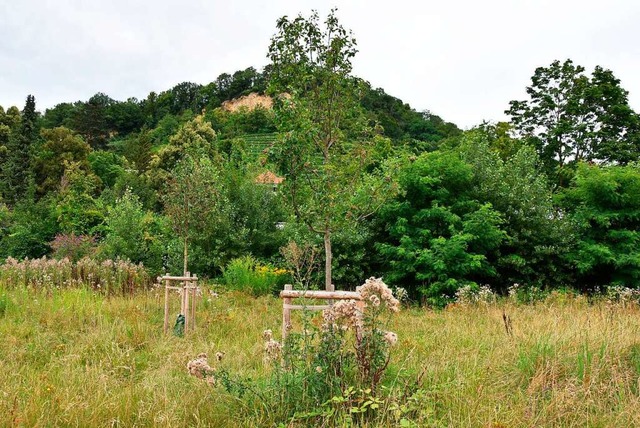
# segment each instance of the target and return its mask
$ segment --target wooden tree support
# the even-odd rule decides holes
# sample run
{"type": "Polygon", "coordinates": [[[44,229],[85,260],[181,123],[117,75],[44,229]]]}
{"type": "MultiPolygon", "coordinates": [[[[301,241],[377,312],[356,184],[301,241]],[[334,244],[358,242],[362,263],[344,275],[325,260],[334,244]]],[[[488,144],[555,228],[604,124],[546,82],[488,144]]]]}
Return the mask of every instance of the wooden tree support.
{"type": "Polygon", "coordinates": [[[158,279],[165,284],[164,328],[163,329],[165,335],[169,329],[169,302],[170,290],[178,290],[181,303],[180,314],[184,316],[185,321],[184,332],[185,336],[190,331],[196,328],[196,319],[197,297],[200,290],[197,284],[198,279],[197,276],[191,276],[188,271],[185,276],[171,276],[166,274],[158,279]],[[182,283],[180,286],[171,285],[176,282],[182,283]]]}
{"type": "Polygon", "coordinates": [[[291,310],[308,310],[313,311],[329,309],[331,306],[330,304],[320,305],[296,305],[292,304],[292,299],[302,298],[306,298],[326,300],[330,303],[334,300],[356,300],[361,311],[364,309],[364,302],[359,292],[360,287],[356,287],[356,292],[346,291],[326,291],[304,290],[293,290],[293,285],[286,284],[280,294],[280,296],[283,300],[283,313],[282,336],[282,342],[286,339],[288,332],[291,328],[291,310]]]}

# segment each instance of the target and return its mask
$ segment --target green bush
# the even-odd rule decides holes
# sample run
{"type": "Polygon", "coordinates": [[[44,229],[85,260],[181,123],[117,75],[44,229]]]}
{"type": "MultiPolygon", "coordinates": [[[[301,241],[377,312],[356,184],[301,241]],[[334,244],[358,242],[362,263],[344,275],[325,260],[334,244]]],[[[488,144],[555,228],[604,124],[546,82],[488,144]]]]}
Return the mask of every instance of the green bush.
{"type": "Polygon", "coordinates": [[[238,290],[250,293],[257,296],[273,293],[282,288],[285,283],[290,280],[290,276],[286,270],[277,268],[267,265],[261,265],[257,260],[250,256],[244,256],[231,260],[223,270],[223,282],[227,285],[229,289],[238,290]]]}

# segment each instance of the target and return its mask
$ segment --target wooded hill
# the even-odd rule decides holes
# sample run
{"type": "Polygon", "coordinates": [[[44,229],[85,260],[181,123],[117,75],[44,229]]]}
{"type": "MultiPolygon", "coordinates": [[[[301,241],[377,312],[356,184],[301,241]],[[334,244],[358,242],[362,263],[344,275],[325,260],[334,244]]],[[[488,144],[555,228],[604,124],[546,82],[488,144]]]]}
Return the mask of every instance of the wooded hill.
{"type": "MultiPolygon", "coordinates": [[[[366,163],[349,203],[333,208],[338,218],[362,217],[358,223],[326,223],[333,243],[333,280],[345,289],[372,275],[384,275],[391,284],[406,287],[412,295],[438,305],[449,301],[460,287],[487,283],[503,293],[515,283],[538,287],[571,287],[586,289],[613,284],[640,287],[640,174],[637,161],[640,154],[638,115],[628,106],[627,95],[611,72],[598,67],[589,77],[583,68],[568,61],[538,68],[527,91],[531,100],[511,102],[511,123],[483,124],[467,132],[429,112],[418,112],[400,100],[353,77],[348,79],[358,102],[343,110],[344,122],[339,131],[346,142],[340,163],[329,168],[345,168],[345,181],[355,164],[343,163],[367,149],[366,163]],[[376,209],[361,215],[355,208],[374,204],[376,209]],[[386,183],[386,198],[376,193],[383,188],[374,183],[386,183]]],[[[248,265],[291,266],[282,249],[289,243],[318,254],[322,243],[312,224],[301,221],[305,214],[322,214],[311,193],[319,168],[296,175],[296,168],[306,168],[324,155],[303,152],[300,142],[317,131],[292,117],[276,95],[274,108],[223,108],[224,103],[250,95],[273,96],[272,68],[259,72],[253,68],[221,75],[207,86],[186,82],[159,93],[152,92],[143,100],[117,101],[100,92],[86,101],[64,102],[40,114],[31,95],[23,108],[0,108],[0,258],[70,257],[121,258],[141,263],[152,273],[182,271],[184,243],[188,243],[190,270],[204,276],[218,276],[233,261],[246,260],[248,265]],[[268,170],[285,179],[282,192],[256,182],[256,177],[268,170]],[[301,206],[290,188],[305,181],[310,185],[302,196],[310,198],[301,206]]],[[[336,191],[322,195],[325,200],[348,197],[336,191]]],[[[315,267],[312,283],[320,284],[324,275],[315,267]]]]}

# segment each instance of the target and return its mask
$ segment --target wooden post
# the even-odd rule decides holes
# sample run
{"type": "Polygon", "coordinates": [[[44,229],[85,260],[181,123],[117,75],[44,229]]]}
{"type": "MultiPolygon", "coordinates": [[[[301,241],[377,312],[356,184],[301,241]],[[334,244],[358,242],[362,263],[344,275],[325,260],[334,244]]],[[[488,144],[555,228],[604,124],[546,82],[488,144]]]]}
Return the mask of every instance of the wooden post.
{"type": "MultiPolygon", "coordinates": [[[[282,336],[282,342],[284,343],[289,329],[291,324],[291,309],[287,306],[291,304],[291,298],[285,297],[283,300],[283,313],[282,336]]],[[[284,291],[292,291],[292,285],[287,283],[284,287],[284,291]]]]}
{"type": "Polygon", "coordinates": [[[164,334],[167,334],[169,322],[169,288],[168,288],[170,283],[169,280],[165,280],[165,295],[164,316],[164,329],[163,327],[164,334]]]}
{"type": "MultiPolygon", "coordinates": [[[[356,300],[356,305],[361,314],[364,314],[365,304],[364,300],[360,299],[361,300],[356,300]]],[[[361,291],[362,286],[357,286],[355,292],[356,290],[356,293],[360,294],[360,289],[361,291]]]]}
{"type": "MultiPolygon", "coordinates": [[[[187,334],[189,327],[189,319],[190,315],[189,306],[189,293],[190,281],[185,281],[183,284],[183,290],[185,303],[184,310],[183,314],[185,319],[185,324],[184,331],[185,335],[187,334]]],[[[190,273],[188,271],[186,277],[190,277],[190,273]]]]}
{"type": "Polygon", "coordinates": [[[197,283],[198,279],[197,276],[191,276],[188,271],[186,276],[170,276],[167,274],[160,278],[161,283],[164,279],[165,286],[164,329],[165,335],[168,331],[169,327],[169,314],[170,306],[169,302],[171,290],[176,290],[180,296],[180,313],[184,318],[184,331],[185,335],[190,330],[195,329],[196,323],[197,301],[197,293],[199,289],[197,283]],[[180,283],[172,286],[172,282],[178,282],[180,283]]]}
{"type": "Polygon", "coordinates": [[[192,325],[192,329],[196,329],[196,313],[197,293],[198,288],[196,282],[195,285],[192,289],[192,306],[191,310],[192,316],[192,322],[191,320],[192,325]]]}

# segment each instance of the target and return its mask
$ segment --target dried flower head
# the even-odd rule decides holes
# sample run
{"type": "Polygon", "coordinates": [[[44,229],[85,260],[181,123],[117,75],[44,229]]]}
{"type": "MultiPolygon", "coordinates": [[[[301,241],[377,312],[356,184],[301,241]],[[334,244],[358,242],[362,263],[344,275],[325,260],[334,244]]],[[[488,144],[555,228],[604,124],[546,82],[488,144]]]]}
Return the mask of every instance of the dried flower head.
{"type": "Polygon", "coordinates": [[[369,299],[371,303],[374,307],[378,307],[380,304],[381,303],[380,300],[377,295],[371,295],[369,298],[369,299]]]}
{"type": "Polygon", "coordinates": [[[264,349],[265,354],[264,359],[265,363],[270,363],[270,362],[279,360],[281,356],[282,348],[282,344],[270,338],[265,342],[264,349]]]}
{"type": "Polygon", "coordinates": [[[329,308],[323,311],[323,323],[322,327],[324,331],[327,331],[334,328],[339,328],[343,330],[354,328],[358,331],[362,326],[362,314],[355,300],[343,300],[336,303],[329,308]]]}
{"type": "Polygon", "coordinates": [[[379,278],[371,277],[365,281],[365,284],[360,289],[360,294],[365,301],[371,301],[371,296],[377,296],[379,300],[383,302],[388,309],[393,312],[398,312],[400,308],[400,301],[394,297],[390,288],[379,278]]]}
{"type": "Polygon", "coordinates": [[[398,338],[396,333],[389,331],[387,331],[384,336],[384,340],[387,342],[389,346],[394,346],[397,342],[398,338]]]}
{"type": "Polygon", "coordinates": [[[211,367],[208,363],[207,358],[207,354],[201,352],[196,359],[192,360],[187,363],[187,367],[189,374],[196,377],[200,379],[204,379],[212,376],[215,372],[215,368],[211,367]]]}

